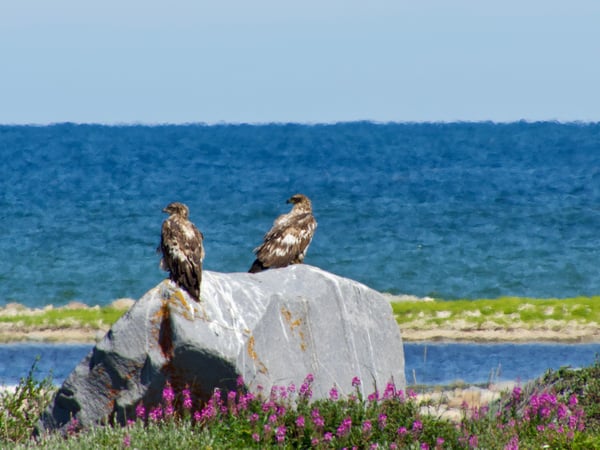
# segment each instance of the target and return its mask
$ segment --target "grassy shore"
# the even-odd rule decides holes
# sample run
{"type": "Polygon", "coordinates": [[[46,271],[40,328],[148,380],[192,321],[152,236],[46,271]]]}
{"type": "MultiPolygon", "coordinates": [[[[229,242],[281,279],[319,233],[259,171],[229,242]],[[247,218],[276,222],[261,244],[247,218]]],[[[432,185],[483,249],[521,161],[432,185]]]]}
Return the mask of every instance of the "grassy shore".
{"type": "Polygon", "coordinates": [[[541,341],[562,342],[600,342],[600,297],[581,297],[561,299],[542,299],[511,297],[504,297],[496,299],[462,300],[449,301],[428,299],[411,299],[407,300],[389,296],[395,316],[402,330],[402,335],[405,341],[427,341],[436,340],[459,341],[498,341],[521,342],[541,341]]]}
{"type": "MultiPolygon", "coordinates": [[[[495,299],[465,300],[454,300],[450,301],[386,295],[402,331],[404,341],[434,341],[511,342],[600,342],[600,296],[561,299],[542,299],[507,297],[495,299]]],[[[120,299],[107,306],[90,306],[80,303],[74,303],[61,307],[28,308],[18,304],[10,304],[0,310],[0,343],[27,341],[54,342],[93,342],[102,337],[112,324],[126,312],[135,302],[131,299],[120,299]]]]}
{"type": "Polygon", "coordinates": [[[95,306],[91,307],[82,303],[74,302],[62,307],[56,307],[49,305],[42,308],[29,308],[13,302],[0,310],[0,343],[29,341],[50,342],[87,342],[92,343],[103,336],[108,330],[135,302],[131,299],[119,299],[105,307],[95,306]]]}

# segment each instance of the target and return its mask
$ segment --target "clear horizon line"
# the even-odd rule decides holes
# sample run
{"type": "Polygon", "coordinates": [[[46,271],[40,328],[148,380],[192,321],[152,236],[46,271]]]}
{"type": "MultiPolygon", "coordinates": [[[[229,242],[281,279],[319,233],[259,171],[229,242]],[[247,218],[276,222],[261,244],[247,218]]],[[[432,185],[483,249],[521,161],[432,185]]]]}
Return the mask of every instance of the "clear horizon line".
{"type": "Polygon", "coordinates": [[[546,119],[490,120],[492,119],[470,120],[387,120],[358,119],[354,120],[324,121],[216,121],[154,122],[135,121],[109,122],[92,121],[88,122],[68,121],[30,122],[0,123],[0,127],[14,126],[33,127],[41,127],[67,125],[88,126],[124,127],[143,126],[153,127],[168,126],[254,126],[285,125],[316,126],[323,125],[327,126],[345,124],[367,123],[378,125],[397,125],[406,124],[410,125],[427,124],[496,124],[503,125],[521,123],[533,124],[540,123],[552,123],[566,125],[570,124],[587,125],[599,124],[600,120],[594,120],[574,119],[570,120],[546,119]]]}

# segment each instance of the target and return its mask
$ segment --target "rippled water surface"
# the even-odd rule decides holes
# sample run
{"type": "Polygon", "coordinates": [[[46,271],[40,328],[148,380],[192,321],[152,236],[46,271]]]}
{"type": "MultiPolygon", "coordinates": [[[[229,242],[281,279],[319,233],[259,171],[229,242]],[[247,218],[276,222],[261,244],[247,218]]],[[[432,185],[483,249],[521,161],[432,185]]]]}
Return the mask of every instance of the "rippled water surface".
{"type": "Polygon", "coordinates": [[[319,226],[305,262],[363,282],[377,290],[447,298],[494,298],[502,295],[557,297],[600,294],[600,129],[600,124],[515,123],[384,124],[348,123],[333,125],[102,126],[65,124],[50,126],[0,126],[0,150],[4,158],[0,168],[0,305],[16,300],[32,307],[78,300],[91,304],[104,304],[121,297],[138,298],[165,276],[158,268],[157,248],[164,206],[175,199],[189,204],[192,219],[205,234],[206,269],[227,272],[246,271],[253,260],[252,252],[277,215],[289,210],[284,200],[297,191],[311,196],[319,226]]]}
{"type": "MultiPolygon", "coordinates": [[[[426,344],[406,343],[404,347],[405,353],[405,369],[407,384],[447,384],[460,380],[469,383],[484,383],[490,381],[526,381],[540,376],[549,368],[557,369],[562,366],[580,367],[589,365],[594,362],[596,354],[600,351],[600,344],[454,344],[426,344]]],[[[18,344],[0,345],[0,385],[13,385],[18,383],[20,378],[26,376],[37,356],[41,357],[37,366],[36,378],[40,379],[51,374],[56,385],[61,384],[68,375],[91,349],[92,345],[18,344]]]]}

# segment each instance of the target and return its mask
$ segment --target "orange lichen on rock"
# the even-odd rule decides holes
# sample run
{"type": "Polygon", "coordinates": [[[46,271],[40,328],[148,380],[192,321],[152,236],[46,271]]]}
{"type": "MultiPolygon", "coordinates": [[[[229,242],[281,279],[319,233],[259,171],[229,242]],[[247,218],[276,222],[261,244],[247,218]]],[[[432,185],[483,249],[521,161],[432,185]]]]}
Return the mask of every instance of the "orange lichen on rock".
{"type": "Polygon", "coordinates": [[[255,350],[255,339],[252,335],[248,339],[247,346],[247,350],[248,354],[253,361],[257,364],[259,372],[266,374],[268,371],[266,367],[263,362],[259,359],[257,354],[255,350]]]}
{"type": "Polygon", "coordinates": [[[300,327],[304,324],[302,318],[297,318],[294,320],[292,313],[288,308],[282,307],[280,311],[285,321],[289,326],[292,333],[298,328],[297,332],[300,340],[300,349],[304,352],[307,348],[307,346],[304,333],[300,327]]]}

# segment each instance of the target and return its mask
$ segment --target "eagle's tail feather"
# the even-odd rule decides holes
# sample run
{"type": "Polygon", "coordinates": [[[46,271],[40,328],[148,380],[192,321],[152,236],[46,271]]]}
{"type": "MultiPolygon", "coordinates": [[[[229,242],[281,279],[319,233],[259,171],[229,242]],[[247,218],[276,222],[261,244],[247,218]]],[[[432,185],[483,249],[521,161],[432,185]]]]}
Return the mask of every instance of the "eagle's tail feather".
{"type": "Polygon", "coordinates": [[[267,269],[268,268],[264,266],[262,262],[257,259],[256,259],[252,265],[248,272],[251,273],[257,273],[263,271],[267,269]]]}

